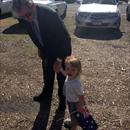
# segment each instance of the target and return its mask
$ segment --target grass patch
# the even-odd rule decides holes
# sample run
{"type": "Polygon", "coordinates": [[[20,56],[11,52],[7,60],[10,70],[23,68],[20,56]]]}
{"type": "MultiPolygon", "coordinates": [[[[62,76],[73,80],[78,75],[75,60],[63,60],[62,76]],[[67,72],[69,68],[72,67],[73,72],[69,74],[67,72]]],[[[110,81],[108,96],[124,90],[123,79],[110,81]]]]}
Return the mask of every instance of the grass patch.
{"type": "Polygon", "coordinates": [[[9,34],[5,34],[1,36],[0,35],[0,39],[1,43],[3,40],[4,42],[7,41],[23,41],[28,39],[28,35],[23,34],[25,35],[15,35],[9,34]]]}
{"type": "Polygon", "coordinates": [[[19,48],[22,53],[26,56],[32,58],[36,57],[37,55],[37,49],[35,45],[33,44],[25,44],[25,45],[20,48],[19,48]]]}
{"type": "Polygon", "coordinates": [[[75,28],[75,22],[74,17],[66,17],[64,21],[67,28],[70,33],[73,33],[75,28]]]}
{"type": "Polygon", "coordinates": [[[10,17],[0,20],[0,25],[1,27],[5,27],[10,26],[18,22],[17,21],[17,20],[11,17],[10,17]]]}

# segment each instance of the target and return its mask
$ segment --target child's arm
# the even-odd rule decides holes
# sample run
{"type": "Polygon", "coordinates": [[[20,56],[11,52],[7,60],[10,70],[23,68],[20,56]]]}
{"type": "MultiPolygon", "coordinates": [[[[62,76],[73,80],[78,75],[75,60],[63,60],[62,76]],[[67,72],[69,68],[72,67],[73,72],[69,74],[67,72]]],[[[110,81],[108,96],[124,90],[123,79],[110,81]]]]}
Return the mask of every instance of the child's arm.
{"type": "Polygon", "coordinates": [[[89,113],[89,112],[85,104],[84,95],[80,95],[79,98],[78,106],[78,110],[77,111],[83,114],[84,117],[88,117],[89,113]]]}
{"type": "Polygon", "coordinates": [[[81,111],[79,110],[85,106],[85,102],[84,95],[79,95],[78,98],[79,98],[78,107],[78,111],[81,111]]]}
{"type": "Polygon", "coordinates": [[[62,67],[61,66],[60,72],[65,76],[67,76],[66,71],[65,73],[65,69],[64,71],[62,67]]]}

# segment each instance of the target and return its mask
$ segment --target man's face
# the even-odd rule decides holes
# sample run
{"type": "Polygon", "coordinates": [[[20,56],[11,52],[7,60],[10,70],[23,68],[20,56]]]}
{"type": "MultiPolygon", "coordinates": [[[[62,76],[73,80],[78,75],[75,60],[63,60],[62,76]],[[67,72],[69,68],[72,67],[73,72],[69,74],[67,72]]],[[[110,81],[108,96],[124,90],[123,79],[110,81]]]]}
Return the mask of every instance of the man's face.
{"type": "Polygon", "coordinates": [[[31,5],[27,5],[23,6],[19,12],[20,19],[21,18],[22,18],[30,22],[33,20],[34,4],[31,5]]]}

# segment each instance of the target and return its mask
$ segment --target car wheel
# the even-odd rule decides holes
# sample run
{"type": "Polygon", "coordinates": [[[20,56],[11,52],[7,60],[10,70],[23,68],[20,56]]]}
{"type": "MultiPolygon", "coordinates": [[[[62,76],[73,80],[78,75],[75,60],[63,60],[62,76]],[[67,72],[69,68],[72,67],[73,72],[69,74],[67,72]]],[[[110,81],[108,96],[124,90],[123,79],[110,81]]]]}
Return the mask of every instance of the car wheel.
{"type": "Polygon", "coordinates": [[[2,13],[1,9],[0,8],[0,15],[2,16],[1,12],[2,13]]]}
{"type": "Polygon", "coordinates": [[[79,27],[77,26],[76,25],[75,30],[79,30],[79,27]]]}
{"type": "Polygon", "coordinates": [[[115,29],[116,30],[120,30],[121,19],[120,19],[115,29]]]}
{"type": "Polygon", "coordinates": [[[130,15],[127,14],[127,20],[130,21],[130,15]]]}
{"type": "Polygon", "coordinates": [[[129,22],[130,20],[130,14],[128,14],[128,8],[127,6],[126,13],[126,17],[129,22]]]}

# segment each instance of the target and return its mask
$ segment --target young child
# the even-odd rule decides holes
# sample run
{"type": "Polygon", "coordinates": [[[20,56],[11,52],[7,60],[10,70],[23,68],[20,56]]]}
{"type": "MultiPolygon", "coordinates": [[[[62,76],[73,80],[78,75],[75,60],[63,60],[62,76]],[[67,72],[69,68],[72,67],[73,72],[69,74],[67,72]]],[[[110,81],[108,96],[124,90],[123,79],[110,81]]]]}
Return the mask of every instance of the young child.
{"type": "Polygon", "coordinates": [[[84,94],[82,86],[80,80],[81,67],[81,63],[79,59],[78,59],[73,56],[70,56],[66,58],[65,63],[65,72],[61,67],[61,71],[64,75],[68,76],[67,77],[64,84],[64,92],[63,92],[66,98],[66,99],[68,106],[71,119],[71,130],[76,130],[76,128],[78,124],[76,119],[74,113],[78,111],[79,112],[83,112],[85,104],[84,94]]]}

